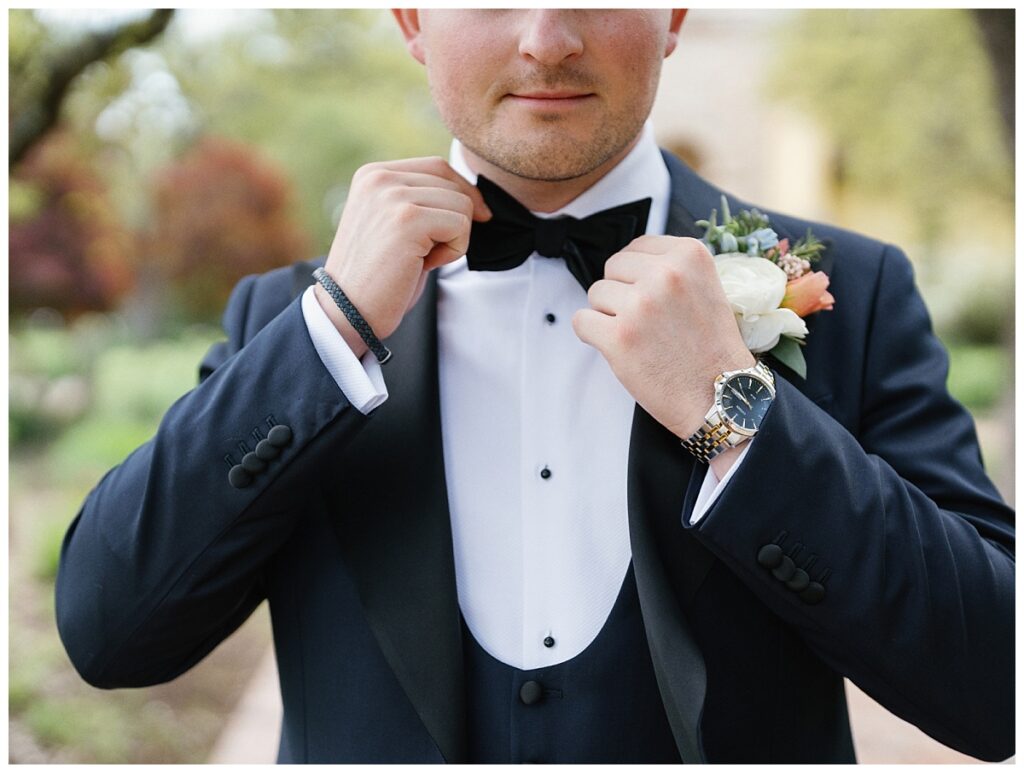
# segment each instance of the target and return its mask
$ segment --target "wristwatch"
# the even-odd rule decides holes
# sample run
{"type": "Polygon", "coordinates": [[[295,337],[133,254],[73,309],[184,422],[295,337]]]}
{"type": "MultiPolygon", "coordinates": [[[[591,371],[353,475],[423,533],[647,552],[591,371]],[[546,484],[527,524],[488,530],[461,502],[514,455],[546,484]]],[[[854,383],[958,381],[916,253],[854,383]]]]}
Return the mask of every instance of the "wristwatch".
{"type": "Polygon", "coordinates": [[[716,377],[714,384],[715,392],[713,404],[705,416],[702,426],[681,444],[700,461],[707,463],[724,450],[735,447],[756,435],[767,411],[775,396],[774,377],[771,370],[759,359],[753,367],[725,372],[716,377]]]}

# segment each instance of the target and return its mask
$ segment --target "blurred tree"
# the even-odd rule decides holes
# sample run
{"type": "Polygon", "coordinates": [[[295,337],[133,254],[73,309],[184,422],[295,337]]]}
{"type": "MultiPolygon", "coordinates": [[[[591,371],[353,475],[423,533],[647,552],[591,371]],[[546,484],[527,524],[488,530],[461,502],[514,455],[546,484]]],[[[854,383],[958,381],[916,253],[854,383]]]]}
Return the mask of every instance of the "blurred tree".
{"type": "Polygon", "coordinates": [[[803,11],[785,34],[790,43],[783,49],[774,78],[776,97],[798,103],[819,121],[833,138],[838,152],[839,184],[891,200],[903,200],[915,217],[921,240],[929,248],[941,242],[951,205],[942,192],[956,190],[959,197],[978,193],[1012,207],[1013,173],[1001,132],[992,72],[976,26],[968,10],[855,10],[803,11]]]}
{"type": "Polygon", "coordinates": [[[318,252],[326,252],[333,235],[351,176],[360,165],[372,160],[447,153],[449,137],[432,104],[423,69],[406,52],[398,29],[388,11],[359,9],[250,11],[222,33],[215,45],[189,34],[184,25],[172,28],[159,47],[192,106],[201,130],[250,142],[284,167],[297,186],[296,214],[310,234],[318,252]]]}
{"type": "Polygon", "coordinates": [[[173,15],[174,10],[155,10],[141,20],[128,21],[82,35],[71,41],[57,39],[25,11],[11,10],[9,18],[11,25],[10,34],[9,73],[11,86],[9,109],[9,169],[18,163],[29,149],[57,123],[65,97],[76,78],[91,65],[99,61],[117,56],[128,49],[146,44],[162,33],[173,15]]]}
{"type": "Polygon", "coordinates": [[[998,89],[998,105],[1004,124],[1005,131],[1004,135],[1013,156],[1014,150],[1015,126],[1014,114],[1015,66],[1014,46],[1015,30],[1015,9],[972,9],[973,16],[985,41],[987,53],[991,62],[998,89]]]}
{"type": "Polygon", "coordinates": [[[177,303],[191,315],[207,318],[216,316],[223,308],[232,287],[246,274],[266,271],[308,256],[305,236],[289,217],[290,185],[282,173],[252,149],[236,142],[207,136],[184,157],[158,173],[153,188],[154,219],[144,238],[144,253],[150,265],[177,289],[177,303]]]}
{"type": "MultiPolygon", "coordinates": [[[[86,69],[68,92],[61,114],[83,146],[90,148],[125,223],[146,230],[156,214],[149,197],[140,191],[140,182],[207,133],[235,139],[259,148],[262,155],[279,164],[296,188],[291,211],[310,238],[312,254],[326,252],[347,194],[348,183],[357,167],[371,160],[447,153],[449,137],[433,106],[422,68],[406,53],[398,29],[386,10],[349,9],[212,11],[208,9],[180,10],[163,35],[154,43],[86,69]]],[[[27,49],[52,35],[31,12],[14,11],[21,14],[17,35],[12,24],[12,47],[27,49]]],[[[12,70],[12,88],[21,71],[12,70]]]]}
{"type": "Polygon", "coordinates": [[[106,188],[87,160],[82,157],[75,140],[63,133],[50,133],[45,140],[34,147],[13,175],[10,188],[9,259],[10,307],[13,314],[24,313],[40,307],[50,307],[72,316],[88,310],[110,310],[132,285],[134,240],[121,224],[107,196],[106,188]]]}

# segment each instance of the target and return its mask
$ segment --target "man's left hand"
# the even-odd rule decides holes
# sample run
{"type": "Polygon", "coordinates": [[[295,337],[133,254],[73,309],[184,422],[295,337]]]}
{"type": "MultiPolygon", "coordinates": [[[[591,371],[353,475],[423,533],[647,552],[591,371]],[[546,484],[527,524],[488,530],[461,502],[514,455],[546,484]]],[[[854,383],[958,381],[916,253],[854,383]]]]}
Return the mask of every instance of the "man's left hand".
{"type": "Polygon", "coordinates": [[[683,440],[697,431],[714,399],[713,381],[721,372],[754,366],[755,360],[744,343],[716,271],[713,257],[702,243],[694,238],[644,235],[636,239],[606,261],[604,279],[594,282],[587,294],[592,308],[577,310],[572,320],[574,331],[582,341],[597,348],[607,360],[618,380],[653,418],[683,440]]]}

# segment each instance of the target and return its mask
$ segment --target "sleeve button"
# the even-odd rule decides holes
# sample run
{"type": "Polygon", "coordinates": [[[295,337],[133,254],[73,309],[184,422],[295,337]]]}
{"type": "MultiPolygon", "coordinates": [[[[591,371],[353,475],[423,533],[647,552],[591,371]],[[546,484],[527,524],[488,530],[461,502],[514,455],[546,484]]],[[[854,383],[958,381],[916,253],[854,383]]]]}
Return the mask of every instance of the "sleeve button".
{"type": "Polygon", "coordinates": [[[291,428],[289,426],[281,424],[273,427],[269,432],[267,438],[271,444],[279,448],[283,448],[291,442],[293,435],[291,428]]]}
{"type": "Polygon", "coordinates": [[[275,459],[280,453],[280,448],[272,443],[268,440],[264,439],[257,444],[255,451],[256,456],[263,461],[269,461],[275,459]]]}
{"type": "Polygon", "coordinates": [[[230,485],[238,489],[247,487],[252,481],[252,477],[248,471],[241,465],[235,465],[229,470],[228,478],[230,485]]]}
{"type": "Polygon", "coordinates": [[[779,580],[783,582],[789,581],[792,577],[796,569],[794,562],[789,556],[783,556],[780,563],[776,568],[772,570],[772,574],[779,580]]]}
{"type": "Polygon", "coordinates": [[[809,585],[809,576],[805,570],[797,568],[794,572],[792,577],[786,583],[787,587],[794,592],[800,592],[806,589],[809,585]]]}
{"type": "Polygon", "coordinates": [[[824,598],[825,590],[822,584],[815,582],[810,582],[807,588],[800,593],[801,600],[808,604],[817,604],[824,598]]]}
{"type": "Polygon", "coordinates": [[[782,549],[778,544],[770,543],[763,546],[759,551],[757,556],[757,560],[760,565],[767,569],[774,569],[781,563],[783,555],[782,549]]]}
{"type": "Polygon", "coordinates": [[[251,474],[259,473],[266,468],[266,463],[253,452],[249,452],[242,458],[241,467],[247,472],[251,474]]]}

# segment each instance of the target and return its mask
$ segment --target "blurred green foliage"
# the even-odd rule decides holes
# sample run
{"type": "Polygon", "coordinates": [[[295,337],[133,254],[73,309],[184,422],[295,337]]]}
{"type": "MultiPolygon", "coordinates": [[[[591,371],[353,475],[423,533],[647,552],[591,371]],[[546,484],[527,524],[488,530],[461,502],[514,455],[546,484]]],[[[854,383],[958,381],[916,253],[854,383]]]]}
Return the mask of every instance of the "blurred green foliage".
{"type": "Polygon", "coordinates": [[[136,345],[118,345],[104,352],[96,362],[93,377],[96,413],[98,417],[128,419],[148,423],[154,431],[159,419],[174,400],[196,385],[198,363],[212,342],[223,336],[214,328],[193,328],[174,340],[162,340],[136,345]]]}
{"type": "MultiPolygon", "coordinates": [[[[121,266],[142,273],[134,290],[158,327],[182,318],[213,320],[229,289],[243,275],[327,252],[353,172],[370,159],[445,154],[449,139],[432,105],[423,69],[405,52],[399,31],[386,10],[317,10],[241,10],[205,13],[231,15],[211,34],[201,11],[180,12],[156,43],[92,65],[77,79],[62,108],[63,126],[74,139],[74,154],[89,160],[116,212],[119,226],[141,239],[133,260],[118,259],[121,266]],[[226,152],[189,153],[212,137],[232,140],[239,160],[226,168],[226,152]],[[227,177],[241,179],[257,197],[232,197],[227,177]],[[156,281],[168,288],[169,304],[147,303],[156,281]]],[[[63,231],[40,221],[47,198],[25,162],[11,191],[20,242],[12,244],[12,264],[36,282],[25,287],[50,287],[58,276],[71,276],[60,249],[37,243],[63,231]],[[31,248],[46,255],[53,267],[41,275],[31,248]]],[[[11,10],[13,105],[19,88],[31,93],[49,54],[76,36],[72,27],[41,23],[36,11],[11,10]]],[[[59,298],[75,297],[64,291],[55,298],[37,290],[24,303],[64,308],[59,298]]],[[[123,283],[102,298],[119,298],[123,283]]],[[[18,309],[24,293],[16,291],[13,306],[18,309]]],[[[83,240],[67,239],[68,249],[83,240]]]]}
{"type": "Polygon", "coordinates": [[[111,467],[152,434],[165,410],[196,383],[198,363],[205,351],[221,334],[213,327],[190,327],[173,339],[133,342],[124,330],[108,325],[106,342],[95,340],[96,331],[87,323],[69,330],[25,327],[11,336],[11,381],[10,412],[12,441],[19,443],[42,439],[54,441],[60,470],[77,473],[81,461],[88,461],[92,469],[111,467]],[[52,395],[65,377],[78,377],[73,389],[52,395]],[[52,430],[41,438],[35,434],[41,426],[52,430]]]}
{"type": "Polygon", "coordinates": [[[998,403],[1005,395],[1012,379],[1012,357],[1003,346],[995,345],[983,346],[955,345],[950,347],[950,370],[947,382],[950,393],[976,415],[982,415],[998,407],[998,403]]]}
{"type": "Polygon", "coordinates": [[[916,10],[850,9],[802,11],[786,34],[791,43],[783,47],[772,80],[776,99],[797,103],[825,127],[840,152],[837,162],[840,182],[902,205],[914,214],[924,242],[934,244],[944,234],[946,222],[957,216],[959,200],[966,194],[981,194],[1002,200],[1006,218],[1012,217],[1013,167],[1003,136],[991,67],[970,10],[928,9],[916,10]],[[956,199],[950,200],[947,191],[956,191],[956,199]]]}
{"type": "MultiPolygon", "coordinates": [[[[177,17],[162,38],[147,50],[130,52],[115,62],[90,68],[67,104],[66,114],[88,144],[104,157],[104,173],[133,191],[139,180],[184,151],[201,135],[217,135],[247,143],[281,166],[298,191],[292,212],[320,253],[330,244],[349,180],[357,167],[369,160],[446,153],[449,138],[432,105],[423,68],[406,53],[397,27],[384,9],[232,11],[234,23],[219,30],[215,45],[177,17]]],[[[120,202],[128,221],[143,224],[152,216],[149,202],[128,194],[120,202]]]]}
{"type": "Polygon", "coordinates": [[[9,98],[12,111],[17,109],[18,105],[26,99],[28,94],[40,89],[46,77],[45,62],[62,41],[42,24],[30,10],[10,9],[8,13],[8,66],[11,77],[9,83],[9,98]]]}
{"type": "Polygon", "coordinates": [[[1015,302],[1013,280],[1012,276],[991,276],[962,290],[961,295],[952,306],[952,313],[941,328],[942,339],[950,345],[976,345],[980,346],[1003,344],[1012,339],[1013,311],[1015,302]]]}
{"type": "Polygon", "coordinates": [[[77,337],[62,328],[26,326],[20,331],[13,334],[9,340],[12,370],[39,375],[48,379],[53,379],[66,374],[79,372],[88,365],[80,356],[81,351],[77,346],[77,337]]]}
{"type": "Polygon", "coordinates": [[[54,629],[54,585],[63,538],[85,495],[105,472],[153,435],[166,408],[197,383],[197,365],[211,342],[223,337],[212,327],[191,327],[181,331],[173,339],[141,340],[129,326],[114,316],[85,315],[66,328],[47,318],[19,324],[11,335],[11,636],[9,640],[9,691],[13,761],[90,762],[203,762],[224,720],[224,705],[231,705],[243,683],[238,681],[238,670],[247,672],[268,642],[266,622],[222,658],[230,665],[179,679],[182,686],[113,692],[90,689],[73,672],[54,629]],[[55,410],[51,394],[78,401],[74,410],[55,410]],[[28,426],[47,426],[43,437],[26,430],[28,426]],[[173,697],[170,703],[153,696],[166,691],[173,697]],[[75,388],[61,392],[62,384],[75,383],[75,388]]]}
{"type": "MultiPolygon", "coordinates": [[[[131,340],[129,332],[111,323],[98,327],[95,318],[86,318],[70,329],[26,326],[11,336],[12,383],[20,387],[12,390],[10,400],[11,442],[18,454],[41,453],[58,511],[40,516],[34,524],[29,544],[31,571],[40,579],[54,579],[61,541],[69,519],[80,503],[82,495],[106,472],[154,434],[160,420],[171,404],[194,386],[197,380],[197,364],[211,343],[222,336],[215,328],[193,327],[182,332],[177,338],[152,341],[131,340]],[[54,405],[63,395],[64,403],[54,405]]],[[[13,486],[25,486],[16,469],[12,475],[13,486]]]]}
{"type": "Polygon", "coordinates": [[[199,50],[199,45],[185,43],[172,49],[173,35],[166,40],[170,67],[194,103],[197,121],[209,131],[251,142],[285,167],[298,186],[301,218],[322,253],[330,246],[348,182],[357,167],[368,160],[447,153],[449,138],[432,105],[423,68],[406,53],[398,27],[387,10],[316,10],[280,10],[253,23],[257,28],[230,34],[213,50],[199,50]]]}

